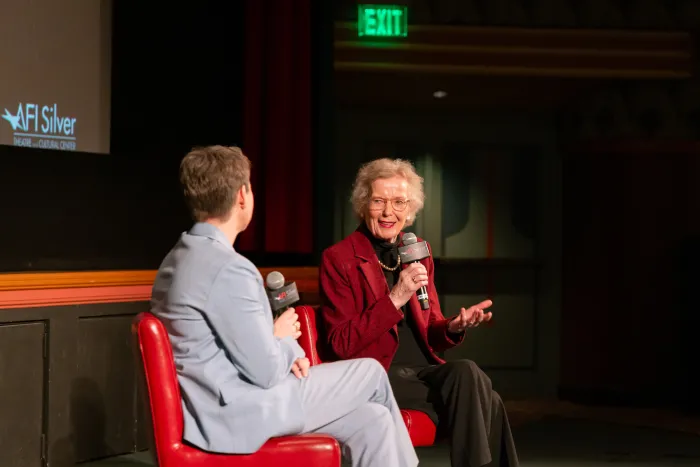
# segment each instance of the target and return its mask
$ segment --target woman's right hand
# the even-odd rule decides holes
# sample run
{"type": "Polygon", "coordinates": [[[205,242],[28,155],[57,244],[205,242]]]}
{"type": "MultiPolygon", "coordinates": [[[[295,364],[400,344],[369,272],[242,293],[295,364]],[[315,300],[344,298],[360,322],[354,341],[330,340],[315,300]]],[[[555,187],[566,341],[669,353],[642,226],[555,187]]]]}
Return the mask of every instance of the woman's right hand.
{"type": "Polygon", "coordinates": [[[298,316],[294,309],[295,308],[289,308],[278,317],[274,322],[274,335],[279,338],[283,338],[289,336],[294,337],[292,338],[297,339],[301,336],[300,323],[298,320],[298,316]]]}
{"type": "Polygon", "coordinates": [[[390,298],[393,304],[399,309],[405,305],[420,287],[428,285],[428,274],[426,268],[420,263],[413,263],[401,271],[398,282],[393,288],[390,293],[390,298]]]}

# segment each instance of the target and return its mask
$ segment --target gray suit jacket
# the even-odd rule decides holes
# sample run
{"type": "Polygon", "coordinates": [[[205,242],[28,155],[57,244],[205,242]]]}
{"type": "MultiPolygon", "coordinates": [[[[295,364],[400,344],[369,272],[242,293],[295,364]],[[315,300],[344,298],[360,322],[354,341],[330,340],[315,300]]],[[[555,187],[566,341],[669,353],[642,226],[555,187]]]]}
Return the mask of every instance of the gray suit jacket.
{"type": "Polygon", "coordinates": [[[170,336],[183,402],[184,424],[184,440],[206,451],[225,453],[253,453],[271,437],[298,433],[303,429],[304,421],[300,397],[300,382],[290,371],[294,361],[305,353],[293,338],[278,339],[273,334],[273,321],[261,274],[251,262],[236,252],[219,229],[207,223],[198,223],[185,233],[163,261],[154,283],[151,304],[153,313],[162,321],[170,336]]]}

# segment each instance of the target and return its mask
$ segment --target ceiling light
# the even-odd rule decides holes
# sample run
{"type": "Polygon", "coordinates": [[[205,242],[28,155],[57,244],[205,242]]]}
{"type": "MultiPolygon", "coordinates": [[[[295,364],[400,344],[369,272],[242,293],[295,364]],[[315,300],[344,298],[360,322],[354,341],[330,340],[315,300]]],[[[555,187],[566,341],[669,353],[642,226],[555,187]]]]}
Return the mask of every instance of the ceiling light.
{"type": "Polygon", "coordinates": [[[434,92],[433,95],[436,99],[442,99],[446,97],[447,97],[447,92],[446,92],[442,90],[438,90],[434,92]]]}

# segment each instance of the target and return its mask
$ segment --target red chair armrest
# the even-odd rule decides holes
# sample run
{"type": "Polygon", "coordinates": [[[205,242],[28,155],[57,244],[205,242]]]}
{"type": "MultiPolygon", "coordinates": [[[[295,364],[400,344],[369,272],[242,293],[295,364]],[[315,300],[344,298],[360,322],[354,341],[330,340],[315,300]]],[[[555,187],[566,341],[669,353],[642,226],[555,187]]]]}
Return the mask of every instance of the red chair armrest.
{"type": "Polygon", "coordinates": [[[402,409],[401,412],[412,442],[413,446],[418,447],[431,446],[434,444],[436,436],[436,427],[431,418],[423,412],[416,410],[402,409]]]}
{"type": "Polygon", "coordinates": [[[301,335],[298,340],[298,342],[304,351],[312,366],[322,363],[318,350],[318,335],[316,319],[316,309],[306,305],[302,305],[295,308],[301,327],[301,335]]]}

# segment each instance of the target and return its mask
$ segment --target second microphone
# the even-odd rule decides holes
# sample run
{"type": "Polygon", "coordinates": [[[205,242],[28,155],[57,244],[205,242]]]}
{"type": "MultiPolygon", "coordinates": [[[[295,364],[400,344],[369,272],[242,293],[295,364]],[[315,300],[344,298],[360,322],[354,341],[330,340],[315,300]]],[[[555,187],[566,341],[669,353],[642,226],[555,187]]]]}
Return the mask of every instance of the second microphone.
{"type": "MultiPolygon", "coordinates": [[[[411,263],[418,262],[430,256],[430,252],[426,241],[418,242],[415,234],[408,232],[403,235],[402,244],[398,249],[401,262],[402,263],[407,265],[411,263]]],[[[416,294],[422,310],[426,310],[430,309],[428,292],[425,286],[421,286],[416,292],[416,294]]]]}

